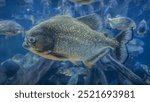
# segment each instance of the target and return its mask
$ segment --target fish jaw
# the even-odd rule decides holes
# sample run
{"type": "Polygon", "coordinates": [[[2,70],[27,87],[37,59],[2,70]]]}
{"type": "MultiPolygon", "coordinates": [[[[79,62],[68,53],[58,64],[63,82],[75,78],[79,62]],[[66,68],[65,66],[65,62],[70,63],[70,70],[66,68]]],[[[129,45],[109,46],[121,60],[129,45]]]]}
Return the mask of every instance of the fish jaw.
{"type": "Polygon", "coordinates": [[[25,41],[25,43],[24,41],[22,45],[23,47],[24,48],[28,50],[30,49],[30,48],[29,44],[25,41]]]}

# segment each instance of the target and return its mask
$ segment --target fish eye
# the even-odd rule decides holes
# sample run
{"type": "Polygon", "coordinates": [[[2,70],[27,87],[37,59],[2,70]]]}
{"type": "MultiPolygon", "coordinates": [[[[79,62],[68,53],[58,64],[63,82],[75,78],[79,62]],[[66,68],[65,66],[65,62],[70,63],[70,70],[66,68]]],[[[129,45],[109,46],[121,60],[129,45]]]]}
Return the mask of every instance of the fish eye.
{"type": "Polygon", "coordinates": [[[35,37],[29,37],[29,42],[31,43],[35,43],[36,41],[35,37]]]}

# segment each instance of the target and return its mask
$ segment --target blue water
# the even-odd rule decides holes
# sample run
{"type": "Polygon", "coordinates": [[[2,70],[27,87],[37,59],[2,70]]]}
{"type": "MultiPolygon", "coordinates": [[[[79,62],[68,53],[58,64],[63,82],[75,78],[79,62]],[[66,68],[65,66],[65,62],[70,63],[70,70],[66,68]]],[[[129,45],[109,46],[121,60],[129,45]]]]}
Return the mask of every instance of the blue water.
{"type": "MultiPolygon", "coordinates": [[[[69,1],[61,4],[61,0],[0,0],[1,1],[5,1],[5,4],[0,6],[0,20],[13,20],[17,22],[24,27],[26,31],[30,29],[39,22],[43,21],[57,15],[66,15],[64,14],[70,15],[74,17],[78,17],[83,16],[94,13],[97,13],[98,15],[103,17],[110,13],[113,18],[117,15],[128,17],[135,21],[135,22],[138,27],[139,22],[144,19],[147,23],[148,27],[147,31],[143,37],[139,37],[136,31],[134,31],[134,39],[138,39],[144,43],[143,47],[143,52],[139,53],[141,51],[134,51],[130,53],[126,63],[122,64],[125,66],[141,78],[145,83],[150,77],[149,73],[142,69],[142,65],[146,65],[148,67],[147,70],[150,70],[150,33],[150,4],[150,0],[112,0],[112,4],[110,4],[110,0],[103,0],[105,2],[100,3],[102,0],[98,0],[94,3],[86,5],[75,4],[69,1]],[[51,1],[48,6],[41,1],[51,1]],[[25,3],[24,1],[34,1],[29,3],[25,3]],[[116,1],[118,4],[113,3],[116,1]],[[63,7],[60,10],[59,7],[63,7]],[[32,19],[34,21],[34,25],[33,23],[32,19]],[[33,19],[30,17],[34,17],[33,19]]],[[[0,84],[141,84],[139,83],[135,83],[128,79],[120,76],[120,72],[116,71],[111,68],[104,69],[105,65],[100,67],[100,68],[104,70],[99,70],[99,63],[95,65],[91,70],[87,69],[82,63],[78,66],[73,65],[71,62],[61,62],[57,61],[47,70],[41,75],[38,74],[42,70],[35,70],[38,64],[36,63],[32,66],[21,67],[22,63],[19,65],[18,63],[9,62],[8,59],[12,59],[16,54],[21,54],[25,60],[24,55],[26,55],[29,51],[23,48],[22,44],[24,40],[24,34],[20,34],[16,36],[11,36],[0,35],[0,63],[5,63],[5,65],[1,64],[0,71],[0,76],[3,76],[0,79],[0,84]],[[68,68],[73,74],[68,76],[63,73],[60,73],[59,70],[60,68],[65,69],[63,68],[68,68]],[[27,76],[25,72],[32,72],[32,68],[34,70],[33,73],[29,73],[30,76],[26,79],[25,76],[27,76]],[[105,78],[101,78],[103,77],[102,73],[104,73],[107,82],[105,82],[105,78]],[[24,82],[16,81],[17,79],[24,80],[24,82]],[[32,82],[33,78],[37,81],[32,82]],[[40,76],[39,79],[36,79],[37,76],[40,76]],[[80,71],[80,67],[84,68],[80,71]],[[37,74],[33,75],[34,71],[37,74]],[[20,68],[16,67],[18,64],[20,68]],[[22,70],[21,68],[26,68],[22,70]],[[29,81],[26,80],[29,79],[29,81]]],[[[43,58],[42,61],[44,60],[47,63],[52,63],[52,61],[43,58]]],[[[29,63],[32,63],[32,60],[26,59],[25,62],[29,61],[29,63]]],[[[32,58],[32,54],[28,56],[32,58]]],[[[113,32],[115,30],[109,29],[113,32]]]]}

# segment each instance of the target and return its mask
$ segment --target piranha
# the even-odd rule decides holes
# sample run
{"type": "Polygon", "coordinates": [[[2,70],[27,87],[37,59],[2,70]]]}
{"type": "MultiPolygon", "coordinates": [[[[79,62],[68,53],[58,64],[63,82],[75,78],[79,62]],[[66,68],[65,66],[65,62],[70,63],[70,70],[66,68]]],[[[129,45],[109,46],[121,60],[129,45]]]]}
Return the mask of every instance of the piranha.
{"type": "Polygon", "coordinates": [[[113,52],[112,56],[116,59],[121,62],[124,62],[127,57],[126,43],[131,39],[132,32],[131,30],[125,31],[123,31],[114,38],[110,38],[101,32],[97,32],[96,29],[97,29],[100,22],[97,15],[96,14],[93,14],[85,16],[79,18],[75,18],[63,15],[61,16],[56,16],[52,18],[42,22],[30,29],[25,35],[25,40],[23,44],[23,47],[36,54],[45,58],[55,60],[68,60],[72,62],[82,61],[88,68],[92,68],[93,65],[101,58],[109,52],[113,52]]]}
{"type": "Polygon", "coordinates": [[[0,35],[13,36],[17,35],[18,34],[23,32],[24,30],[22,26],[16,22],[11,20],[3,20],[1,21],[0,22],[0,35]]]}
{"type": "Polygon", "coordinates": [[[118,15],[116,17],[112,18],[111,15],[107,15],[107,19],[106,20],[112,29],[117,29],[118,30],[125,31],[132,28],[135,29],[136,29],[136,24],[131,18],[127,17],[125,17],[118,15]]]}
{"type": "Polygon", "coordinates": [[[82,5],[87,5],[92,3],[96,1],[97,0],[70,0],[71,2],[78,3],[82,5]]]}
{"type": "Polygon", "coordinates": [[[140,36],[144,36],[144,35],[147,31],[148,28],[147,25],[146,21],[144,19],[141,21],[140,22],[137,28],[137,34],[142,35],[140,36]]]}

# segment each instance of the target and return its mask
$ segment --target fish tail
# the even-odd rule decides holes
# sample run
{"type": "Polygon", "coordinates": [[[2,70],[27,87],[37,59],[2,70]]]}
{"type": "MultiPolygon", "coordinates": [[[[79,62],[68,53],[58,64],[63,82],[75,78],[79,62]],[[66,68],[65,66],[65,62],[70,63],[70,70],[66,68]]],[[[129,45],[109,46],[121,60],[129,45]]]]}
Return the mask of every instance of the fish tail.
{"type": "Polygon", "coordinates": [[[106,25],[109,25],[110,20],[109,20],[111,17],[112,16],[108,13],[105,17],[105,21],[106,25]]]}
{"type": "Polygon", "coordinates": [[[122,63],[124,63],[128,57],[128,53],[126,44],[131,40],[132,40],[133,36],[133,29],[131,30],[125,31],[121,31],[121,33],[117,35],[115,39],[119,42],[119,46],[116,47],[113,53],[113,57],[117,60],[122,63]]]}
{"type": "Polygon", "coordinates": [[[20,33],[22,33],[22,37],[24,37],[26,33],[26,32],[25,28],[22,28],[22,32],[20,33]]]}

